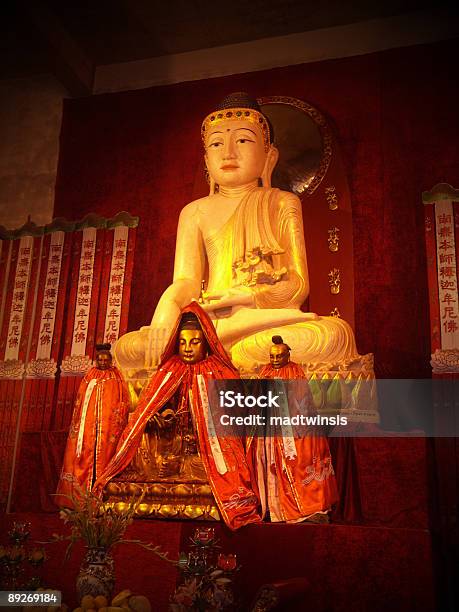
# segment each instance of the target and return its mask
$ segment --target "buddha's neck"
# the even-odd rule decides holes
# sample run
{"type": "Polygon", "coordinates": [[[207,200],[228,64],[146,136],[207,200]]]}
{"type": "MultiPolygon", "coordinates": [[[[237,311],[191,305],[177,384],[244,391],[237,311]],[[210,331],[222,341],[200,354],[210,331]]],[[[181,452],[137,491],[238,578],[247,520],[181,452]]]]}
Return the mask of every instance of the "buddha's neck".
{"type": "Polygon", "coordinates": [[[258,186],[258,181],[257,179],[247,184],[234,187],[229,187],[219,186],[218,193],[223,196],[229,198],[237,198],[251,191],[258,186]]]}

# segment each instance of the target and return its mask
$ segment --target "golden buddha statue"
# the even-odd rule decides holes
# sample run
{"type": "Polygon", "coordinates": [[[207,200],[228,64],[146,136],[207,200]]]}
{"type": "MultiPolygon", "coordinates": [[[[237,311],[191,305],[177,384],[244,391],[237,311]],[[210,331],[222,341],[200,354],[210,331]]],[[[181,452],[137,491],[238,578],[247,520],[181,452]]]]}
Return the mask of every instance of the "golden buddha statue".
{"type": "MultiPolygon", "coordinates": [[[[187,406],[187,399],[177,391],[162,409],[151,418],[142,436],[142,441],[130,466],[123,472],[123,477],[135,482],[161,481],[165,480],[169,482],[198,482],[207,483],[205,470],[197,450],[196,440],[191,418],[191,414],[187,406]]],[[[206,343],[203,332],[192,323],[185,323],[180,327],[178,342],[178,355],[184,364],[191,365],[206,359],[206,343]]]]}
{"type": "Polygon", "coordinates": [[[314,313],[301,311],[301,307],[309,295],[309,283],[301,204],[297,195],[271,187],[271,175],[278,159],[278,151],[273,144],[273,133],[268,119],[261,113],[257,102],[243,92],[226,97],[217,110],[206,117],[202,125],[202,137],[210,183],[210,195],[189,203],[181,212],[178,225],[173,282],[165,291],[158,303],[150,325],[125,335],[117,343],[115,349],[116,360],[123,370],[135,371],[154,368],[158,363],[166,341],[182,307],[201,295],[201,282],[205,281],[206,290],[200,301],[214,323],[218,336],[243,376],[255,375],[270,348],[272,335],[282,335],[291,350],[292,358],[308,370],[308,364],[322,363],[323,369],[334,370],[360,360],[351,327],[339,317],[321,317],[314,313]]]}
{"type": "MultiPolygon", "coordinates": [[[[127,466],[107,487],[108,500],[122,507],[126,500],[133,496],[144,495],[145,500],[138,510],[139,516],[151,516],[155,518],[191,518],[218,519],[219,515],[197,447],[195,432],[186,394],[179,388],[167,402],[148,421],[142,434],[140,442],[133,458],[127,466]]],[[[207,357],[208,347],[202,329],[191,320],[182,322],[178,334],[176,351],[182,363],[189,366],[203,361],[207,357]]],[[[138,390],[131,387],[136,406],[134,411],[138,411],[138,390]]]]}
{"type": "Polygon", "coordinates": [[[210,319],[195,301],[184,309],[176,322],[159,367],[146,386],[123,434],[113,457],[94,485],[94,493],[102,495],[117,508],[124,508],[127,500],[133,496],[144,496],[136,513],[142,516],[160,518],[223,519],[232,530],[261,520],[258,509],[259,499],[251,484],[252,469],[248,462],[243,441],[238,437],[230,437],[216,431],[214,422],[209,410],[209,394],[213,380],[239,379],[238,374],[219,340],[210,319]]]}

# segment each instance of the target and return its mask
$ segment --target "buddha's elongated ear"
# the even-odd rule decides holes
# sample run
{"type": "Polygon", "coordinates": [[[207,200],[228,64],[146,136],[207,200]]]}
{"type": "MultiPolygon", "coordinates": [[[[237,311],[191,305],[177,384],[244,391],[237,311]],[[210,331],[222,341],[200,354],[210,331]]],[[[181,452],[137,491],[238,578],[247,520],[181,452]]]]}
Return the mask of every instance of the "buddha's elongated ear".
{"type": "Polygon", "coordinates": [[[212,195],[218,192],[218,185],[217,185],[212,177],[209,172],[207,162],[207,156],[206,153],[204,157],[205,163],[205,167],[206,179],[209,184],[210,190],[208,195],[212,195]]]}
{"type": "Polygon", "coordinates": [[[279,152],[277,148],[273,145],[271,145],[268,151],[264,167],[261,178],[262,186],[269,188],[271,187],[271,179],[273,171],[277,163],[279,156],[279,152]]]}

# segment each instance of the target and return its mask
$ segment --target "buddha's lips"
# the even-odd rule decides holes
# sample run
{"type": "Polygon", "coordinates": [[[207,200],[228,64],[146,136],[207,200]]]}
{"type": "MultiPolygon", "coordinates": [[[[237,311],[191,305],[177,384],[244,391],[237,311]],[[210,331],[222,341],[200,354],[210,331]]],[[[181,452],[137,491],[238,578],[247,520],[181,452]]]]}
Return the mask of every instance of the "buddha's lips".
{"type": "Polygon", "coordinates": [[[230,164],[225,164],[227,165],[222,165],[221,168],[223,170],[227,170],[238,169],[239,167],[238,165],[230,164]]]}

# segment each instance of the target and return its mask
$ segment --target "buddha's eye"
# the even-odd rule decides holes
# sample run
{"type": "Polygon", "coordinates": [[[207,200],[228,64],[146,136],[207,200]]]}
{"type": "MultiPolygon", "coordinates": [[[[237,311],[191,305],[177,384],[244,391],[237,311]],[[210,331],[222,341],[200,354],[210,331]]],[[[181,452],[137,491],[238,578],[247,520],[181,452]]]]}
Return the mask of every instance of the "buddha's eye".
{"type": "Polygon", "coordinates": [[[247,142],[253,142],[253,140],[246,138],[240,138],[236,141],[239,143],[242,143],[243,144],[247,142]]]}
{"type": "Polygon", "coordinates": [[[223,143],[219,141],[215,141],[217,142],[210,143],[208,146],[208,148],[217,148],[222,145],[223,145],[223,143]]]}

